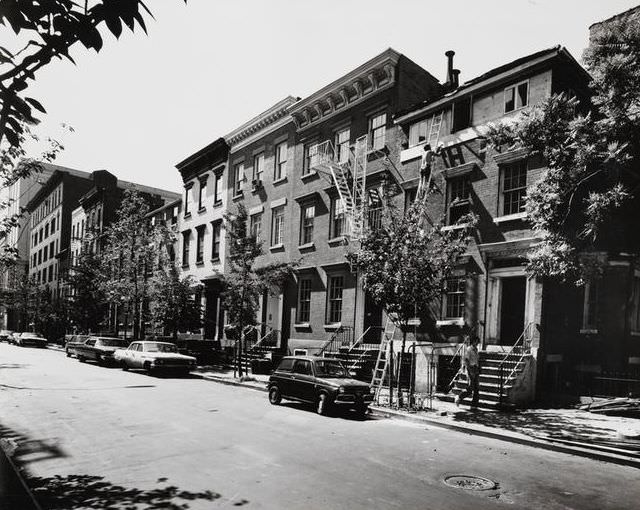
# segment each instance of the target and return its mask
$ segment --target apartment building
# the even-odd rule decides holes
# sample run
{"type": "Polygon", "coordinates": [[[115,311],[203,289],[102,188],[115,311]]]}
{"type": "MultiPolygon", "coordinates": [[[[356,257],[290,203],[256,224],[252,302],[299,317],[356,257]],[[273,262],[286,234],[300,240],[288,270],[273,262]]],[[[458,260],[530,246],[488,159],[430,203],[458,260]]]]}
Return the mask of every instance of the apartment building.
{"type": "Polygon", "coordinates": [[[223,218],[228,199],[228,161],[229,147],[224,138],[219,138],[176,165],[184,183],[184,194],[178,222],[178,245],[180,251],[177,255],[183,274],[191,276],[198,285],[196,289],[196,300],[202,304],[204,322],[202,330],[197,336],[204,339],[221,340],[223,333],[223,315],[221,300],[224,266],[225,237],[223,227],[223,218]]]}
{"type": "MultiPolygon", "coordinates": [[[[555,47],[532,54],[491,70],[460,85],[452,63],[453,53],[449,54],[449,92],[439,99],[425,103],[397,116],[394,122],[403,129],[406,147],[400,152],[400,165],[406,170],[418,168],[425,143],[429,143],[433,123],[441,123],[437,143],[442,149],[432,168],[434,183],[440,191],[429,196],[430,215],[443,220],[449,229],[463,228],[457,221],[469,212],[475,213],[479,220],[473,242],[448,282],[435,323],[436,328],[428,334],[441,350],[442,366],[449,362],[464,334],[475,333],[482,339],[485,352],[509,353],[516,342],[526,353],[519,400],[530,400],[535,396],[536,377],[542,375],[544,365],[559,359],[553,346],[560,339],[551,333],[553,320],[564,322],[571,313],[563,301],[554,302],[550,294],[551,284],[529,275],[525,269],[527,252],[537,240],[528,223],[524,206],[528,186],[540,178],[546,163],[539,154],[530,154],[521,149],[495,148],[488,145],[485,136],[490,124],[515,118],[556,93],[565,92],[587,101],[589,76],[564,47],[555,47]]],[[[590,321],[588,312],[583,319],[590,321]]]]}

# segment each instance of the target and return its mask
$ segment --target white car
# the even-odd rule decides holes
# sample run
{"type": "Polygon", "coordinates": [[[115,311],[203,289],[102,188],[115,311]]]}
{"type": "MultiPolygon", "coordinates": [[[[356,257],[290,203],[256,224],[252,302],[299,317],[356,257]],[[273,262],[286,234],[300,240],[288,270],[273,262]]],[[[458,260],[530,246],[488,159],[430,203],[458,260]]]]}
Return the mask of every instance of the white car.
{"type": "Polygon", "coordinates": [[[47,339],[36,333],[23,332],[18,335],[14,335],[14,343],[19,346],[26,346],[31,345],[43,348],[47,347],[47,339]]]}
{"type": "Polygon", "coordinates": [[[180,371],[187,373],[196,367],[196,359],[193,357],[179,354],[176,345],[168,342],[146,341],[134,341],[125,349],[119,349],[115,351],[113,356],[116,363],[120,364],[123,369],[136,368],[144,369],[148,372],[165,370],[166,371],[180,371]]]}

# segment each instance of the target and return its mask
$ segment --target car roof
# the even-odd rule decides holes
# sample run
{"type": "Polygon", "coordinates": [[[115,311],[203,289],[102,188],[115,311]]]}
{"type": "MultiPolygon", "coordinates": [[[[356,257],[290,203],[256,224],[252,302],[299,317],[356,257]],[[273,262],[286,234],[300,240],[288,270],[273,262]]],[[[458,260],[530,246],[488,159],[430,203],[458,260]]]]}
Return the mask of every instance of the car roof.
{"type": "Polygon", "coordinates": [[[170,342],[159,341],[143,340],[145,341],[139,340],[141,341],[133,341],[132,343],[147,344],[154,343],[152,344],[157,344],[176,345],[170,342]]]}
{"type": "Polygon", "coordinates": [[[334,358],[326,358],[321,356],[303,355],[294,355],[292,356],[287,356],[282,358],[283,360],[286,359],[302,360],[317,361],[341,361],[340,359],[334,358]]]}

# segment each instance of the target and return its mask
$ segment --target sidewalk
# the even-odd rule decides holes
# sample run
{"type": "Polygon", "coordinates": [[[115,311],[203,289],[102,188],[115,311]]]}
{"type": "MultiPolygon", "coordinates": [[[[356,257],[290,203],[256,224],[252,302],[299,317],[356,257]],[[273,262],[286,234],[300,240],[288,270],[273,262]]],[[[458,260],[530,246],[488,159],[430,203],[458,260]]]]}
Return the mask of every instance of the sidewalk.
{"type": "Polygon", "coordinates": [[[4,450],[4,445],[0,449],[0,509],[40,510],[39,506],[35,501],[30,491],[27,487],[18,469],[10,460],[4,450]]]}
{"type": "MultiPolygon", "coordinates": [[[[371,406],[373,415],[424,423],[461,432],[557,451],[640,468],[640,419],[600,415],[575,409],[538,408],[512,411],[500,411],[489,409],[470,410],[468,406],[462,405],[458,408],[454,404],[433,399],[431,410],[410,411],[378,406],[371,406]]],[[[233,371],[220,367],[202,367],[192,373],[205,379],[265,392],[269,375],[250,375],[244,382],[234,377],[233,371]]]]}

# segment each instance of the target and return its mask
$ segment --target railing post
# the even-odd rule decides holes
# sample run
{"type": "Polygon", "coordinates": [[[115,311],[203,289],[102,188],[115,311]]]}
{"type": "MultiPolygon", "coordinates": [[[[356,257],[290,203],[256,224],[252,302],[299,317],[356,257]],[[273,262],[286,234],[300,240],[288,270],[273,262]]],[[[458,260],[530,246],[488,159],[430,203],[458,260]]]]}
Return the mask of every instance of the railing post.
{"type": "Polygon", "coordinates": [[[501,363],[499,367],[499,377],[500,381],[499,386],[499,407],[502,408],[503,404],[503,364],[501,363]]]}

